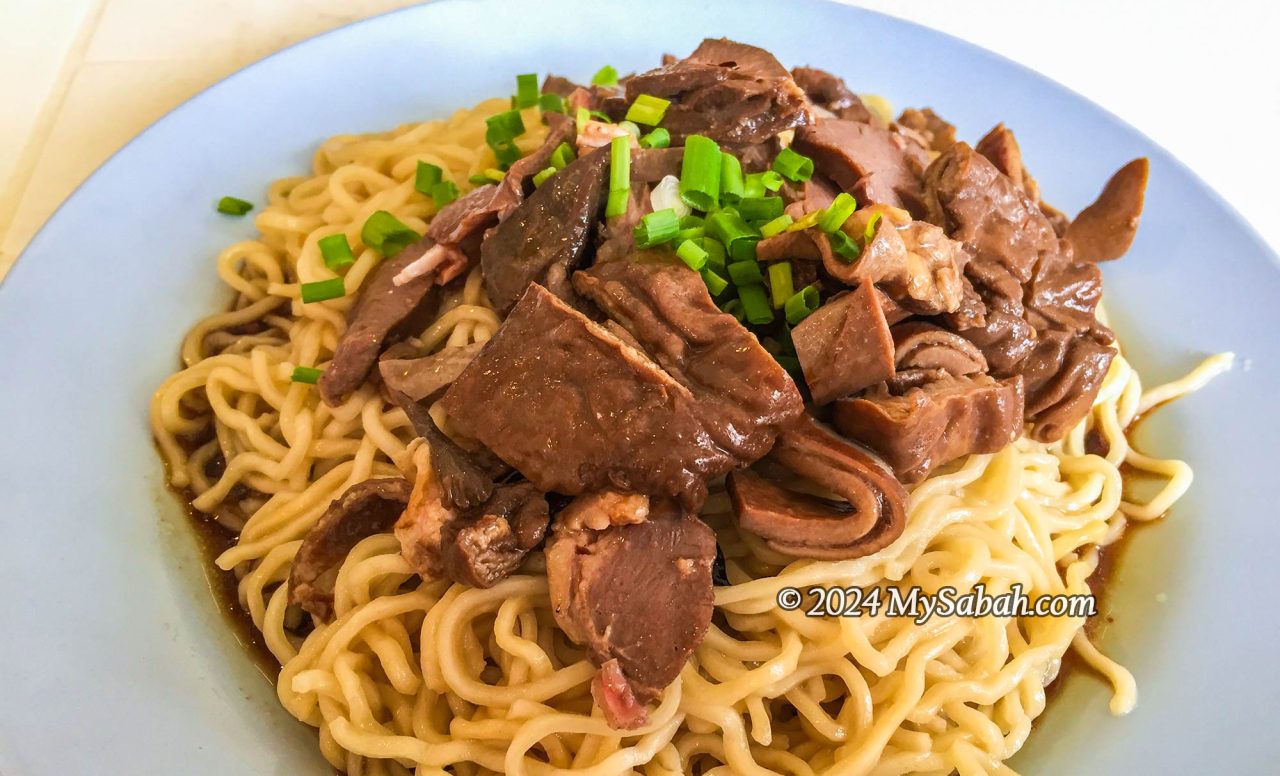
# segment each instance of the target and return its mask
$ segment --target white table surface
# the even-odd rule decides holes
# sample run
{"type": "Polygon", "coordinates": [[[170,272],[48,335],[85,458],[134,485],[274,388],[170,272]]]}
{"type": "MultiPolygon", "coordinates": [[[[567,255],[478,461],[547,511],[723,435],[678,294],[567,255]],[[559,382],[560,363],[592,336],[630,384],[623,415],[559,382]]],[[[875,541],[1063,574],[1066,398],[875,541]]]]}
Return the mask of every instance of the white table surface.
{"type": "MultiPolygon", "coordinates": [[[[286,45],[359,18],[412,4],[415,0],[0,0],[0,193],[0,278],[59,203],[114,151],[163,114],[209,84],[286,45]]],[[[859,0],[856,4],[909,19],[954,34],[1028,65],[1098,102],[1162,144],[1200,174],[1280,249],[1280,155],[1274,152],[1280,116],[1280,5],[1271,0],[1234,0],[1213,4],[1190,0],[919,0],[910,2],[859,0]]],[[[855,31],[849,31],[850,45],[858,45],[855,31]]],[[[279,169],[273,176],[297,173],[279,169]]]]}

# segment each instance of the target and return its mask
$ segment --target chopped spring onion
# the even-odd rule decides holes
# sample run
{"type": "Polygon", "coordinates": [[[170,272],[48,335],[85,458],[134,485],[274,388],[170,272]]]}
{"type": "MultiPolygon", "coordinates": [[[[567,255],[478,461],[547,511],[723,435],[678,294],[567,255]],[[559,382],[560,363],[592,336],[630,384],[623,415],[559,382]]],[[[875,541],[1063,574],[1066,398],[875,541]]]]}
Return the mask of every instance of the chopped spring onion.
{"type": "Polygon", "coordinates": [[[544,113],[554,112],[559,113],[565,113],[565,101],[560,95],[552,93],[544,93],[538,99],[538,103],[540,110],[544,113]]]}
{"type": "Polygon", "coordinates": [[[861,254],[862,250],[857,241],[849,237],[844,231],[837,231],[827,235],[833,251],[846,263],[851,263],[857,259],[861,254]]]}
{"type": "Polygon", "coordinates": [[[301,284],[300,289],[301,298],[303,303],[314,303],[339,298],[345,295],[345,286],[342,277],[334,277],[326,280],[301,284]]]}
{"type": "Polygon", "coordinates": [[[311,367],[296,366],[293,371],[290,378],[292,382],[310,384],[316,384],[323,373],[323,370],[311,367]]]}
{"type": "Polygon", "coordinates": [[[670,146],[670,135],[667,129],[658,127],[639,138],[639,143],[644,148],[666,148],[670,146]]]}
{"type": "Polygon", "coordinates": [[[622,129],[634,137],[638,141],[642,133],[639,126],[631,121],[625,120],[618,123],[618,127],[622,129]]]}
{"type": "Polygon", "coordinates": [[[482,173],[482,174],[488,182],[501,183],[506,175],[503,171],[496,168],[486,168],[482,173]]]}
{"type": "Polygon", "coordinates": [[[591,118],[591,113],[586,107],[580,107],[576,109],[575,115],[576,129],[577,133],[581,134],[584,130],[587,123],[591,118]]]}
{"type": "Polygon", "coordinates": [[[520,111],[514,108],[491,116],[486,119],[486,142],[493,151],[500,164],[509,165],[519,160],[521,153],[513,140],[525,132],[525,128],[520,111]]]}
{"type": "Polygon", "coordinates": [[[744,198],[737,204],[737,208],[742,218],[750,222],[770,221],[782,215],[784,203],[781,197],[773,196],[767,196],[758,198],[744,198]]]}
{"type": "Polygon", "coordinates": [[[707,267],[713,269],[719,273],[727,272],[726,263],[727,258],[725,249],[722,243],[710,237],[704,237],[699,240],[699,244],[708,254],[707,267]]]}
{"type": "Polygon", "coordinates": [[[772,322],[774,318],[774,314],[771,308],[763,286],[755,283],[755,285],[738,286],[738,294],[743,306],[744,313],[747,321],[753,324],[766,324],[772,322]]]}
{"type": "Polygon", "coordinates": [[[721,168],[721,152],[717,143],[709,138],[699,135],[690,135],[686,141],[680,179],[680,191],[682,199],[691,207],[706,212],[715,208],[718,203],[721,168]]]}
{"type": "Polygon", "coordinates": [[[784,214],[764,224],[760,227],[761,235],[766,238],[774,236],[781,233],[794,223],[794,219],[789,214],[784,214]]]}
{"type": "Polygon", "coordinates": [[[253,207],[252,203],[245,200],[230,196],[224,196],[219,201],[216,208],[219,213],[238,216],[241,216],[249,212],[253,207]]]}
{"type": "Polygon", "coordinates": [[[838,231],[856,209],[857,205],[856,201],[849,193],[841,192],[823,212],[818,221],[818,226],[823,232],[832,233],[838,231]]]}
{"type": "Polygon", "coordinates": [[[679,218],[672,208],[653,212],[643,216],[634,229],[633,234],[636,247],[643,249],[649,248],[669,241],[675,238],[679,231],[679,218]]]}
{"type": "Polygon", "coordinates": [[[864,232],[865,241],[870,242],[874,237],[876,226],[882,216],[881,212],[876,212],[871,215],[864,232]]]}
{"type": "Polygon", "coordinates": [[[736,260],[755,259],[755,245],[760,238],[760,234],[743,220],[735,211],[722,209],[708,216],[706,220],[708,235],[720,241],[726,248],[729,256],[736,260]]]}
{"type": "Polygon", "coordinates": [[[322,255],[326,267],[334,271],[353,264],[355,259],[347,238],[344,233],[337,233],[320,238],[317,243],[322,255]]]}
{"type": "Polygon", "coordinates": [[[706,265],[709,254],[696,242],[692,239],[685,239],[676,250],[677,256],[692,269],[696,271],[701,270],[706,265]]]}
{"type": "Polygon", "coordinates": [[[606,210],[606,217],[620,216],[626,212],[630,191],[630,137],[625,135],[613,138],[610,142],[610,179],[609,194],[606,210]]]}
{"type": "Polygon", "coordinates": [[[451,181],[444,180],[431,187],[429,194],[437,208],[441,208],[457,199],[459,195],[458,187],[451,181]]]}
{"type": "Polygon", "coordinates": [[[768,267],[769,286],[772,305],[775,309],[782,308],[786,302],[794,293],[792,267],[790,263],[785,261],[772,264],[768,267]]]}
{"type": "Polygon", "coordinates": [[[781,187],[783,183],[783,179],[780,174],[772,170],[768,170],[760,173],[762,183],[765,189],[772,192],[778,191],[781,187]]]}
{"type": "Polygon", "coordinates": [[[818,289],[815,285],[810,285],[788,298],[783,305],[785,317],[788,323],[792,325],[797,324],[817,309],[820,301],[818,289]]]}
{"type": "Polygon", "coordinates": [[[385,257],[389,257],[421,238],[419,234],[401,222],[388,212],[380,210],[371,215],[362,227],[361,238],[366,245],[379,251],[385,257]]]}
{"type": "Polygon", "coordinates": [[[608,87],[614,87],[618,86],[618,74],[616,69],[609,65],[605,65],[598,70],[592,77],[591,84],[608,87]]]}
{"type": "Polygon", "coordinates": [[[553,166],[548,166],[533,176],[532,180],[535,187],[540,187],[546,180],[557,172],[557,169],[553,166]]]}
{"type": "Polygon", "coordinates": [[[787,228],[787,231],[798,231],[816,226],[825,211],[819,210],[807,213],[799,219],[795,220],[793,224],[787,228]]]}
{"type": "Polygon", "coordinates": [[[745,321],[745,314],[742,303],[740,299],[735,298],[725,303],[722,308],[724,312],[731,315],[740,322],[745,321]]]}
{"type": "MultiPolygon", "coordinates": [[[[691,215],[691,208],[680,199],[679,188],[679,179],[672,175],[667,175],[654,187],[650,195],[650,200],[653,210],[660,210],[670,208],[674,210],[681,219],[681,229],[688,228],[684,220],[691,215]]],[[[703,220],[697,219],[697,225],[701,226],[703,220]]]]}
{"type": "Polygon", "coordinates": [[[646,94],[640,94],[634,101],[629,108],[625,118],[631,121],[649,126],[656,126],[661,122],[666,110],[671,105],[669,100],[646,94]]]}
{"type": "Polygon", "coordinates": [[[517,75],[516,80],[517,84],[516,107],[521,108],[531,107],[538,104],[539,98],[539,87],[536,73],[517,75]]]}
{"type": "Polygon", "coordinates": [[[712,296],[718,296],[724,292],[728,287],[728,281],[711,269],[705,269],[700,273],[712,296]]]}
{"type": "Polygon", "coordinates": [[[443,169],[437,165],[418,160],[415,178],[415,190],[420,193],[426,195],[430,195],[432,187],[443,180],[443,169]]]}
{"type": "Polygon", "coordinates": [[[473,175],[468,178],[468,182],[473,185],[479,186],[494,182],[482,173],[473,175]]]}
{"type": "Polygon", "coordinates": [[[737,204],[744,196],[744,180],[740,161],[732,154],[721,152],[720,195],[721,201],[731,204],[737,204]]]}
{"type": "Polygon", "coordinates": [[[704,226],[694,226],[692,227],[682,227],[677,236],[677,241],[690,240],[698,240],[705,237],[706,230],[704,226]]]}
{"type": "Polygon", "coordinates": [[[744,180],[743,193],[742,197],[759,198],[765,196],[766,192],[759,173],[746,176],[744,180]]]}
{"type": "Polygon", "coordinates": [[[576,155],[572,147],[567,143],[561,143],[553,152],[550,158],[550,164],[558,170],[562,169],[572,162],[576,159],[576,155]]]}
{"type": "Polygon", "coordinates": [[[814,171],[814,165],[811,159],[796,152],[789,148],[784,148],[775,158],[772,165],[772,169],[783,176],[793,181],[806,181],[811,177],[814,171]]]}
{"type": "Polygon", "coordinates": [[[740,286],[763,283],[763,276],[758,263],[754,261],[736,261],[729,264],[727,268],[728,274],[733,283],[740,286]]]}

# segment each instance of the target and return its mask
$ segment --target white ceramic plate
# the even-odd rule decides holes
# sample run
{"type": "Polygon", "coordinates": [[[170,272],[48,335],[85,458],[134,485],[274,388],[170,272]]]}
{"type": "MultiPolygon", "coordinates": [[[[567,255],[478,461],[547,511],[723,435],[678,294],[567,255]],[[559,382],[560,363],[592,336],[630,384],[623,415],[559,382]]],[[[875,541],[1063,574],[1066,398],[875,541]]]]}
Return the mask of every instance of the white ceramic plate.
{"type": "Polygon", "coordinates": [[[1189,459],[1196,466],[1196,485],[1167,521],[1134,537],[1112,582],[1104,647],[1137,674],[1141,702],[1125,720],[1107,716],[1107,688],[1081,673],[1069,680],[1015,765],[1032,774],[1277,773],[1280,742],[1274,731],[1280,681],[1274,596],[1280,589],[1275,484],[1280,288],[1276,258],[1230,208],[1164,151],[1093,104],[1012,63],[939,33],[867,12],[815,1],[795,3],[657,0],[637,4],[450,0],[365,21],[291,48],[220,83],[158,122],[102,167],[50,220],[0,289],[0,764],[3,774],[219,774],[326,773],[311,731],[290,719],[215,607],[184,512],[166,491],[145,420],[149,394],[177,364],[178,339],[191,323],[227,302],[212,261],[220,247],[253,234],[252,220],[218,216],[212,206],[223,193],[260,199],[268,180],[305,171],[315,145],[331,134],[388,128],[510,92],[514,74],[535,70],[585,78],[606,61],[624,71],[651,67],[662,52],[688,52],[701,37],[725,35],[767,47],[788,65],[815,64],[845,76],[854,88],[884,94],[898,106],[932,105],[972,141],[1000,120],[1014,128],[1048,200],[1072,213],[1090,200],[1111,171],[1130,158],[1147,154],[1152,164],[1146,215],[1130,256],[1105,268],[1109,311],[1132,359],[1151,383],[1179,375],[1208,353],[1235,349],[1244,366],[1141,426],[1140,444],[1189,459]]]}

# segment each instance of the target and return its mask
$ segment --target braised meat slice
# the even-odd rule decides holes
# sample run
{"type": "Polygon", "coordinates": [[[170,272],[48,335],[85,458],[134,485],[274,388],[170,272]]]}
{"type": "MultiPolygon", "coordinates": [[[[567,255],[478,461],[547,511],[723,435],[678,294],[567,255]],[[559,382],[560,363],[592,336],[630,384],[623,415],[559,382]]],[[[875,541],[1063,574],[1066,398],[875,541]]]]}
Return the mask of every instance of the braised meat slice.
{"type": "Polygon", "coordinates": [[[1067,228],[1066,239],[1072,243],[1077,258],[1090,261],[1115,260],[1126,253],[1134,239],[1145,200],[1145,192],[1149,171],[1149,164],[1147,158],[1139,158],[1128,163],[1112,176],[1095,202],[1085,208],[1067,228]]]}
{"type": "Polygon", "coordinates": [[[900,536],[906,525],[906,492],[884,463],[875,454],[836,435],[806,414],[782,435],[767,458],[796,476],[840,496],[842,503],[791,490],[748,469],[729,474],[728,486],[736,518],[741,528],[762,537],[773,550],[797,557],[827,560],[850,559],[872,554],[886,547],[900,536]]]}
{"type": "Polygon", "coordinates": [[[924,148],[889,130],[859,121],[827,119],[798,129],[792,146],[797,152],[812,157],[816,169],[846,191],[852,192],[860,204],[883,204],[907,209],[917,214],[923,211],[921,176],[930,160],[924,148]]]}
{"type": "Polygon", "coordinates": [[[911,382],[919,383],[919,375],[932,375],[941,371],[956,377],[987,372],[988,366],[986,360],[981,351],[970,341],[953,332],[923,321],[909,321],[891,328],[895,351],[894,364],[897,380],[910,376],[911,382]]]}
{"type": "Polygon", "coordinates": [[[557,519],[546,547],[547,576],[553,614],[559,626],[572,641],[585,647],[594,663],[607,669],[594,693],[614,726],[636,727],[645,720],[626,699],[628,687],[638,703],[648,703],[676,678],[706,632],[713,610],[711,567],[717,550],[714,532],[694,516],[683,512],[669,502],[657,502],[646,521],[594,530],[575,520],[557,519]]]}
{"type": "Polygon", "coordinates": [[[881,388],[857,398],[842,399],[835,404],[833,423],[842,433],[874,449],[890,464],[901,481],[911,483],[924,479],[938,466],[969,454],[997,452],[1020,436],[1023,425],[1023,394],[1021,377],[1016,376],[999,381],[982,374],[963,377],[944,376],[898,395],[881,388]]]}
{"type": "Polygon", "coordinates": [[[405,396],[414,401],[423,401],[439,393],[457,378],[483,347],[483,343],[471,343],[463,346],[445,348],[436,353],[423,356],[413,356],[387,351],[379,361],[379,371],[385,385],[389,390],[405,396]]]}
{"type": "Polygon", "coordinates": [[[318,382],[321,398],[330,406],[338,406],[362,385],[372,370],[382,349],[426,324],[434,314],[437,306],[435,273],[424,274],[398,286],[395,282],[396,276],[436,244],[429,238],[424,238],[382,262],[362,285],[357,298],[347,315],[347,327],[340,338],[331,361],[318,382]]]}
{"type": "Polygon", "coordinates": [[[572,304],[576,302],[569,275],[585,261],[588,248],[592,246],[599,219],[605,203],[609,165],[609,149],[601,148],[579,158],[551,177],[488,236],[481,248],[481,263],[487,293],[494,306],[504,313],[510,310],[531,282],[537,282],[572,304]]]}
{"type": "Polygon", "coordinates": [[[1037,440],[1048,442],[1059,440],[1089,413],[1117,351],[1109,346],[1110,332],[1106,330],[1107,338],[1104,342],[1100,332],[1077,331],[1061,328],[1052,328],[1041,332],[1034,350],[1020,367],[1026,386],[1026,415],[1032,426],[1030,435],[1037,440]]]}
{"type": "Polygon", "coordinates": [[[480,354],[446,392],[443,402],[454,430],[482,443],[544,491],[574,495],[608,488],[677,497],[692,507],[702,503],[706,493],[705,480],[722,474],[741,463],[709,434],[693,393],[638,350],[568,306],[541,286],[533,284],[480,354]]]}
{"type": "Polygon", "coordinates": [[[939,154],[944,153],[956,142],[956,127],[940,117],[930,108],[919,109],[909,108],[903,111],[896,122],[899,126],[904,127],[918,134],[924,141],[927,148],[939,154]]]}
{"type": "Polygon", "coordinates": [[[782,131],[796,127],[808,121],[807,100],[786,69],[768,52],[760,48],[722,39],[707,39],[687,58],[632,77],[626,82],[626,97],[629,103],[643,93],[671,100],[662,122],[677,145],[690,134],[702,134],[722,143],[741,145],[764,143],[782,131]]]}
{"type": "Polygon", "coordinates": [[[792,341],[814,404],[821,405],[889,379],[894,375],[894,343],[874,286],[867,283],[850,292],[831,298],[792,330],[792,341]]]}
{"type": "Polygon", "coordinates": [[[874,116],[855,93],[838,77],[824,70],[810,67],[797,67],[792,70],[792,77],[813,104],[837,118],[869,123],[874,123],[874,116]]]}
{"type": "Polygon", "coordinates": [[[901,227],[882,217],[876,224],[872,238],[866,245],[857,261],[852,264],[839,263],[827,270],[837,269],[840,274],[832,274],[847,283],[875,283],[899,304],[909,311],[926,315],[956,312],[959,308],[963,297],[962,273],[968,261],[968,255],[959,243],[951,239],[938,227],[923,221],[913,221],[901,227]]]}
{"type": "Polygon", "coordinates": [[[622,325],[665,371],[689,391],[707,436],[738,465],[747,465],[766,453],[780,430],[802,412],[802,399],[792,379],[737,320],[717,308],[700,277],[665,253],[638,253],[626,260],[599,264],[574,276],[574,283],[580,293],[598,305],[611,319],[622,325]]]}
{"type": "Polygon", "coordinates": [[[410,500],[411,484],[403,478],[375,478],[354,484],[330,504],[326,511],[306,535],[293,561],[288,580],[289,602],[298,605],[322,621],[332,618],[334,573],[356,544],[367,537],[391,530],[410,500]]]}
{"type": "Polygon", "coordinates": [[[528,553],[542,541],[549,521],[549,508],[545,495],[529,483],[524,482],[499,486],[488,500],[479,507],[464,513],[443,526],[441,535],[442,561],[446,573],[453,581],[479,588],[488,588],[510,575],[528,553]]]}

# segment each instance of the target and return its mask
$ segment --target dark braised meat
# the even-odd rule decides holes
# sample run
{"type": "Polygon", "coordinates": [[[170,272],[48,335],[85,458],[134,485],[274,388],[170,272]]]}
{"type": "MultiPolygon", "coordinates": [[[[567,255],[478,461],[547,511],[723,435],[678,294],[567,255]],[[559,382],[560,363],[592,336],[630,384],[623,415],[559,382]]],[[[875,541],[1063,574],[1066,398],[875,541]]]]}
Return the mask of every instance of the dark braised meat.
{"type": "Polygon", "coordinates": [[[820,405],[888,380],[894,373],[894,343],[874,286],[867,283],[848,293],[832,298],[793,329],[792,339],[814,404],[820,405]]]}
{"type": "Polygon", "coordinates": [[[792,77],[813,104],[837,118],[869,123],[874,123],[874,117],[861,100],[840,78],[824,70],[810,67],[797,67],[792,70],[792,77]]]}
{"type": "Polygon", "coordinates": [[[858,121],[826,119],[798,129],[792,147],[798,152],[812,158],[816,169],[836,183],[841,189],[853,193],[860,204],[884,204],[921,214],[923,206],[921,176],[930,161],[927,150],[901,135],[880,127],[858,121]]]}
{"type": "Polygon", "coordinates": [[[354,484],[333,501],[318,521],[308,532],[292,563],[288,580],[289,602],[298,605],[322,621],[332,618],[334,576],[337,569],[356,544],[369,536],[390,531],[409,503],[411,484],[403,478],[376,478],[354,484]]]}

